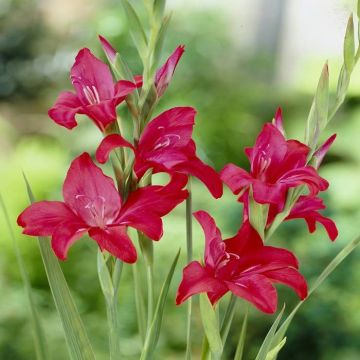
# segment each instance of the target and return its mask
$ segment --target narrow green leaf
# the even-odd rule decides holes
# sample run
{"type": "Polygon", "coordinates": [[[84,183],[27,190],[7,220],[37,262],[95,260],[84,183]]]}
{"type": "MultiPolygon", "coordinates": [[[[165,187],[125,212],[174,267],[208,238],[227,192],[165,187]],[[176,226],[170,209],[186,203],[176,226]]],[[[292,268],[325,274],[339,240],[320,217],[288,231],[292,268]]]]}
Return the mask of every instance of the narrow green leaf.
{"type": "Polygon", "coordinates": [[[146,57],[147,41],[146,35],[139,18],[135,10],[131,4],[126,0],[122,0],[123,5],[128,18],[130,30],[132,38],[142,60],[144,61],[145,57],[146,57]]]}
{"type": "Polygon", "coordinates": [[[234,360],[242,360],[243,356],[243,352],[245,343],[246,334],[247,330],[248,316],[248,308],[246,308],[246,312],[245,313],[241,330],[239,340],[237,345],[236,352],[234,358],[234,360]]]}
{"type": "Polygon", "coordinates": [[[155,46],[152,57],[152,73],[155,73],[157,68],[159,65],[160,59],[162,52],[164,40],[168,28],[169,22],[170,24],[171,15],[167,15],[162,22],[160,29],[158,33],[155,46]]]}
{"type": "Polygon", "coordinates": [[[283,315],[285,308],[285,304],[282,309],[279,313],[272,325],[265,338],[262,344],[255,360],[266,360],[266,357],[268,353],[272,347],[272,342],[277,329],[280,321],[283,315]]]}
{"type": "MultiPolygon", "coordinates": [[[[76,306],[71,294],[59,263],[53,252],[48,238],[39,237],[39,245],[41,255],[50,287],[56,307],[61,319],[68,348],[71,359],[76,360],[94,360],[95,358],[90,342],[76,306]]],[[[24,176],[30,202],[34,202],[35,200],[29,183],[25,175],[24,176]]]]}
{"type": "Polygon", "coordinates": [[[15,253],[24,287],[27,298],[28,301],[31,319],[32,331],[34,339],[34,343],[36,355],[36,360],[48,360],[48,352],[45,339],[43,328],[42,328],[36,305],[34,300],[31,286],[27,271],[26,270],[24,261],[17,241],[13,231],[7,210],[5,204],[1,195],[0,196],[0,202],[4,216],[5,220],[9,233],[14,245],[15,253]]]}
{"type": "Polygon", "coordinates": [[[154,354],[155,349],[159,338],[164,310],[167,297],[171,281],[173,277],[174,271],[176,267],[180,253],[180,248],[174,259],[167,276],[163,284],[157,304],[151,326],[146,336],[145,344],[141,356],[140,360],[145,360],[152,359],[154,354]]]}
{"type": "Polygon", "coordinates": [[[353,69],[354,65],[355,50],[354,35],[354,28],[353,15],[351,14],[348,20],[347,26],[345,34],[343,52],[345,68],[350,74],[353,69]]]}
{"type": "Polygon", "coordinates": [[[213,357],[216,359],[220,359],[221,353],[222,355],[223,346],[219,329],[219,323],[217,315],[215,310],[210,302],[206,293],[201,293],[199,298],[200,304],[200,312],[205,334],[213,357]]]}
{"type": "Polygon", "coordinates": [[[153,5],[155,21],[158,23],[160,23],[163,17],[164,12],[166,3],[166,0],[154,0],[154,5],[153,5]]]}
{"type": "Polygon", "coordinates": [[[108,301],[112,301],[112,300],[114,296],[114,289],[111,276],[107,265],[105,261],[104,256],[100,249],[98,249],[97,258],[97,268],[100,285],[105,298],[108,301]]]}
{"type": "Polygon", "coordinates": [[[325,128],[328,120],[329,96],[329,77],[328,66],[327,61],[323,68],[318,84],[315,96],[308,116],[305,137],[306,142],[312,149],[315,148],[321,131],[325,128]]]}
{"type": "Polygon", "coordinates": [[[277,356],[280,351],[284,346],[286,342],[286,338],[285,336],[282,340],[276,347],[269,351],[267,355],[265,360],[275,360],[277,356]]]}
{"type": "Polygon", "coordinates": [[[315,281],[311,287],[308,296],[304,301],[300,301],[295,307],[282,324],[277,331],[272,341],[272,348],[276,347],[281,341],[285,336],[287,330],[292,320],[301,306],[305,301],[309,299],[310,295],[313,294],[322,283],[346,258],[360,243],[360,236],[352,241],[343,248],[335,257],[323,271],[315,281]]]}
{"type": "Polygon", "coordinates": [[[336,96],[337,100],[337,103],[341,104],[344,101],[347,91],[350,81],[350,76],[348,71],[346,70],[345,65],[343,65],[340,71],[339,77],[338,79],[336,96]]]}
{"type": "Polygon", "coordinates": [[[268,204],[260,204],[255,201],[253,197],[252,187],[249,193],[249,219],[250,223],[258,233],[261,237],[263,240],[264,238],[264,231],[266,226],[268,214],[269,206],[268,204]]]}

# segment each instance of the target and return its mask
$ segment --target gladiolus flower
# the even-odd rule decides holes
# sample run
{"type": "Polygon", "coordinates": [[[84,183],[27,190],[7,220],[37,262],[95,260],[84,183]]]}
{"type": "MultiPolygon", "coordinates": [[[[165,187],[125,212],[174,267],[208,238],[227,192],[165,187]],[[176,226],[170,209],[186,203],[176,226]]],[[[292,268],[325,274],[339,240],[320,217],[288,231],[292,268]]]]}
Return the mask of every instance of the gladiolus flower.
{"type": "MultiPolygon", "coordinates": [[[[177,65],[184,52],[184,45],[179,45],[175,50],[169,57],[165,63],[157,70],[155,77],[155,85],[157,92],[158,97],[161,97],[164,93],[172,79],[174,73],[177,65]]],[[[99,36],[99,38],[105,54],[110,62],[113,63],[115,59],[117,51],[114,48],[103,36],[99,36]]],[[[142,87],[142,76],[138,75],[134,77],[137,87],[142,87]]]]}
{"type": "Polygon", "coordinates": [[[93,55],[88,48],[80,50],[71,69],[71,80],[76,93],[65,91],[60,94],[53,107],[49,110],[48,114],[56,123],[69,129],[74,128],[77,124],[75,117],[76,114],[84,114],[90,117],[100,130],[103,132],[109,124],[116,120],[116,107],[137,87],[134,83],[122,80],[114,83],[109,67],[93,55]]]}
{"type": "Polygon", "coordinates": [[[247,156],[251,164],[250,173],[232,164],[227,164],[221,172],[221,179],[227,184],[234,194],[242,193],[252,186],[255,201],[262,204],[275,204],[281,207],[285,202],[288,189],[302,185],[306,185],[311,196],[315,196],[320,191],[325,191],[328,187],[328,182],[319,176],[315,168],[306,164],[310,148],[304,144],[296,140],[287,140],[279,129],[280,123],[282,129],[282,123],[279,119],[279,112],[277,118],[276,125],[269,123],[265,124],[257,139],[254,147],[245,150],[247,156]]]}
{"type": "Polygon", "coordinates": [[[194,215],[202,227],[205,235],[205,243],[204,266],[197,261],[193,261],[184,268],[182,280],[177,293],[176,303],[180,304],[194,294],[206,292],[212,304],[214,304],[229,291],[235,295],[250,302],[260,310],[266,313],[275,313],[277,306],[277,292],[272,283],[282,283],[292,288],[302,300],[307,297],[307,285],[305,279],[298,271],[298,261],[292,253],[284,249],[264,245],[260,237],[254,229],[250,226],[249,222],[245,222],[235,237],[223,241],[220,232],[212,218],[205,211],[197,211],[194,215]]]}
{"type": "Polygon", "coordinates": [[[104,163],[108,160],[110,152],[116,147],[129,147],[135,152],[135,162],[134,169],[137,176],[141,178],[149,168],[153,168],[153,173],[164,172],[170,173],[170,175],[178,173],[195,176],[206,185],[214,197],[218,198],[222,196],[222,183],[216,171],[212,168],[201,161],[196,155],[196,147],[194,142],[191,137],[193,129],[196,110],[190,107],[177,107],[162,113],[148,124],[142,134],[136,147],[131,144],[119,135],[115,134],[110,135],[103,139],[96,153],[97,162],[104,163]]]}
{"type": "Polygon", "coordinates": [[[161,217],[168,213],[188,196],[188,191],[182,190],[187,180],[180,176],[172,178],[171,182],[165,186],[148,186],[132,192],[124,203],[115,187],[112,179],[104,174],[100,168],[95,165],[87,153],[84,153],[73,161],[65,179],[63,189],[64,202],[56,201],[42,201],[33,203],[18,216],[18,224],[24,228],[23,233],[34,236],[52,236],[52,247],[57,257],[62,260],[66,259],[69,247],[86,233],[98,243],[99,247],[125,262],[134,263],[137,258],[136,249],[127,234],[127,226],[133,227],[141,231],[153,240],[159,240],[162,235],[162,222],[161,217]]]}

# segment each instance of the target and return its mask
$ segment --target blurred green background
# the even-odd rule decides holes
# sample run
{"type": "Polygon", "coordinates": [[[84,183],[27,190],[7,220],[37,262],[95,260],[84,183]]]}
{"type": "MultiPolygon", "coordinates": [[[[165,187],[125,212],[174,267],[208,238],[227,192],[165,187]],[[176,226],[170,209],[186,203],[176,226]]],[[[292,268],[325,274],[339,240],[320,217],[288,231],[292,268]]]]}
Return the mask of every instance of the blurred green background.
{"type": "MultiPolygon", "coordinates": [[[[356,6],[354,1],[331,0],[286,2],[281,0],[173,1],[168,4],[174,12],[165,46],[163,59],[179,44],[186,44],[186,52],[178,67],[175,77],[157,111],[177,105],[195,106],[198,112],[195,134],[200,156],[219,170],[225,163],[234,162],[247,168],[243,148],[252,144],[263,123],[270,120],[278,106],[282,106],[286,130],[289,135],[302,139],[307,115],[324,60],[329,59],[331,82],[334,91],[342,55],[342,39],[348,14],[356,6]]],[[[130,64],[134,72],[141,72],[139,59],[129,36],[126,19],[118,0],[87,1],[83,0],[0,0],[0,192],[6,202],[34,290],[52,359],[68,359],[61,325],[53,303],[35,239],[22,236],[16,226],[16,216],[28,203],[21,172],[25,171],[38,199],[60,199],[62,182],[71,159],[84,151],[93,153],[102,136],[89,120],[79,119],[79,126],[71,132],[55,125],[47,116],[47,110],[53,103],[59,91],[70,88],[69,71],[78,48],[87,46],[104,59],[97,38],[99,32],[113,42],[130,64]]],[[[340,235],[335,243],[330,243],[322,227],[313,235],[308,234],[305,224],[301,219],[283,225],[273,239],[273,245],[285,246],[295,251],[301,262],[301,270],[310,282],[342,247],[359,233],[360,207],[360,69],[354,71],[348,98],[322,139],[337,131],[338,136],[320,172],[332,184],[324,197],[329,209],[325,212],[337,222],[340,235]]],[[[356,250],[300,311],[288,333],[287,344],[278,359],[354,360],[360,358],[360,252],[356,250]]],[[[26,299],[14,253],[14,249],[2,216],[0,216],[0,359],[35,359],[26,299]]],[[[97,281],[96,266],[96,244],[82,239],[71,249],[68,260],[62,265],[99,359],[107,359],[107,331],[103,298],[97,281]]],[[[181,267],[185,265],[185,208],[182,204],[165,221],[165,236],[155,247],[157,284],[161,283],[177,248],[183,247],[182,258],[172,285],[156,359],[183,359],[185,346],[185,307],[174,306],[175,291],[181,276],[181,267]]],[[[215,201],[206,192],[203,186],[194,181],[194,209],[205,209],[215,217],[225,236],[234,234],[240,221],[241,207],[226,188],[223,199],[215,201]]],[[[120,298],[123,359],[138,359],[140,349],[136,326],[131,269],[125,266],[120,298]]],[[[252,310],[244,358],[252,360],[273,318],[252,310]]],[[[231,331],[225,358],[231,359],[239,334],[243,312],[241,306],[231,331]]],[[[201,325],[196,305],[194,315],[194,358],[200,358],[201,325]]],[[[195,255],[202,256],[203,238],[197,223],[194,227],[195,255]]],[[[297,300],[291,292],[280,287],[280,303],[289,298],[288,311],[297,300]]],[[[133,1],[140,11],[140,1],[133,1]]]]}

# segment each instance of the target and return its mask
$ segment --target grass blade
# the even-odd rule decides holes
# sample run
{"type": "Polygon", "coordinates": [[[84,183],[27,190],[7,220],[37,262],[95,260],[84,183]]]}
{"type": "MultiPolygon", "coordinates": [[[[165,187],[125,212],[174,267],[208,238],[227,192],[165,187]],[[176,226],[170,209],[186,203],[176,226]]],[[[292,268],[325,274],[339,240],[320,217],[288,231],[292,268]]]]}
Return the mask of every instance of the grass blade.
{"type": "MultiPolygon", "coordinates": [[[[59,263],[51,248],[49,240],[43,237],[39,237],[39,244],[41,256],[43,261],[49,284],[57,310],[60,316],[64,330],[65,337],[71,359],[78,360],[94,360],[95,356],[93,352],[92,347],[81,319],[77,308],[71,294],[59,263]]],[[[30,202],[35,202],[34,197],[29,183],[25,175],[24,176],[30,202]]]]}
{"type": "Polygon", "coordinates": [[[48,359],[48,352],[45,339],[44,333],[33,296],[30,282],[25,266],[16,238],[12,229],[11,223],[9,217],[5,204],[1,195],[0,196],[0,202],[3,212],[6,224],[11,238],[13,242],[15,251],[16,257],[20,271],[21,276],[24,286],[25,291],[28,301],[30,313],[33,332],[34,343],[36,354],[36,359],[40,360],[44,360],[48,359]]]}

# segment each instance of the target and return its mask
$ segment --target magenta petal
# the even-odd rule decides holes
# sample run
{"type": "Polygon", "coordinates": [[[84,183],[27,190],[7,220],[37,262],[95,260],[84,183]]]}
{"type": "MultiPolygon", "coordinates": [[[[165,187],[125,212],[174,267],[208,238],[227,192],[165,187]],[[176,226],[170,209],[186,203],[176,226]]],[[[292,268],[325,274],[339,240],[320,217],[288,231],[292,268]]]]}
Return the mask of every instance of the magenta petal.
{"type": "Polygon", "coordinates": [[[123,138],[121,135],[117,134],[113,134],[106,136],[101,142],[99,146],[96,151],[96,160],[100,163],[104,163],[108,161],[111,152],[114,148],[121,147],[126,147],[131,148],[133,151],[134,149],[133,145],[123,138]]]}
{"type": "Polygon", "coordinates": [[[214,269],[219,260],[225,255],[225,244],[222,239],[220,231],[217,227],[214,220],[207,212],[203,211],[199,211],[192,213],[201,226],[203,230],[205,237],[205,263],[214,269]]]}
{"type": "Polygon", "coordinates": [[[174,176],[168,185],[164,186],[147,186],[139,189],[131,193],[121,210],[120,214],[117,220],[118,223],[133,227],[145,233],[150,238],[154,240],[159,240],[163,233],[161,217],[163,217],[171,211],[180,203],[187,198],[188,194],[187,190],[182,190],[186,183],[186,179],[182,176],[174,176]]]}
{"type": "Polygon", "coordinates": [[[277,294],[276,290],[269,279],[262,275],[256,274],[254,275],[240,278],[236,283],[226,282],[229,290],[237,296],[246,300],[250,302],[263,312],[271,314],[275,312],[277,307],[277,294]]]}
{"type": "Polygon", "coordinates": [[[271,271],[269,271],[263,274],[272,281],[284,284],[292,288],[297,294],[302,301],[307,297],[308,290],[307,285],[305,278],[295,269],[291,268],[285,268],[271,271]]]}
{"type": "Polygon", "coordinates": [[[53,250],[57,257],[61,260],[66,260],[68,251],[70,247],[74,242],[82,237],[86,233],[88,229],[84,223],[80,220],[76,220],[74,221],[67,221],[62,223],[57,227],[52,235],[52,239],[51,243],[53,250]]]}
{"type": "Polygon", "coordinates": [[[335,223],[331,219],[324,216],[317,212],[312,212],[314,213],[309,213],[308,215],[304,216],[304,218],[307,222],[310,233],[313,233],[316,229],[316,222],[318,222],[322,224],[327,232],[330,239],[333,241],[337,238],[338,234],[338,231],[335,223]]]}
{"type": "Polygon", "coordinates": [[[278,204],[281,209],[283,203],[284,205],[286,198],[286,193],[287,187],[280,183],[271,184],[257,180],[254,180],[252,190],[253,188],[253,196],[255,201],[261,204],[268,204],[266,203],[274,204],[278,204]]]}
{"type": "Polygon", "coordinates": [[[139,147],[148,152],[156,148],[164,150],[170,148],[182,148],[189,143],[191,139],[192,131],[195,119],[196,111],[193,107],[176,107],[163,112],[150,122],[145,128],[139,141],[139,147]]]}
{"type": "Polygon", "coordinates": [[[60,93],[53,107],[49,109],[48,114],[51,119],[58,124],[66,128],[71,129],[78,125],[75,119],[75,115],[81,112],[82,105],[76,95],[68,91],[64,92],[60,93]]]}
{"type": "Polygon", "coordinates": [[[114,256],[127,263],[132,263],[136,262],[137,258],[137,254],[136,249],[133,244],[126,232],[126,226],[118,226],[116,227],[109,227],[105,229],[95,228],[89,230],[90,237],[94,239],[98,244],[101,250],[106,250],[114,256]]]}
{"type": "Polygon", "coordinates": [[[84,114],[88,115],[93,121],[98,128],[103,132],[105,131],[106,127],[115,121],[117,117],[115,101],[114,98],[110,100],[105,100],[97,104],[89,105],[84,107],[83,110],[84,114]]]}
{"type": "Polygon", "coordinates": [[[275,169],[281,168],[283,159],[287,151],[287,144],[285,138],[281,133],[274,125],[267,123],[264,126],[261,132],[258,136],[252,151],[247,153],[251,155],[249,159],[251,164],[251,175],[257,178],[265,177],[266,181],[271,181],[273,176],[272,172],[275,169]]]}
{"type": "Polygon", "coordinates": [[[276,112],[275,116],[273,120],[273,123],[275,126],[280,132],[284,137],[285,135],[285,131],[283,127],[282,112],[282,111],[281,107],[279,107],[276,112]]]}
{"type": "Polygon", "coordinates": [[[90,226],[103,226],[109,223],[112,223],[119,213],[121,205],[121,199],[119,194],[115,187],[112,179],[104,174],[101,169],[94,164],[88,153],[84,153],[73,161],[68,171],[63,187],[63,194],[65,202],[68,205],[90,226]]]}
{"type": "Polygon", "coordinates": [[[218,173],[214,169],[208,165],[203,163],[199,158],[195,157],[183,163],[177,164],[179,165],[174,166],[174,170],[180,172],[188,174],[193,176],[197,178],[204,183],[204,184],[216,199],[221,197],[223,193],[223,186],[218,173]]]}
{"type": "Polygon", "coordinates": [[[241,168],[235,165],[230,163],[230,164],[225,165],[225,167],[221,170],[220,175],[221,180],[229,187],[234,194],[237,194],[246,187],[252,183],[253,179],[251,175],[247,172],[241,168]]]}
{"type": "Polygon", "coordinates": [[[223,294],[227,291],[227,287],[220,281],[210,276],[201,265],[198,261],[193,261],[184,268],[183,273],[183,277],[177,292],[176,303],[178,305],[185,301],[191,296],[201,293],[205,292],[213,294],[213,299],[218,298],[217,294],[223,294]]]}
{"type": "Polygon", "coordinates": [[[335,140],[336,138],[336,134],[334,134],[326,140],[317,150],[314,154],[313,157],[314,155],[315,162],[314,166],[317,170],[319,168],[325,156],[329,150],[332,144],[335,140]]]}
{"type": "Polygon", "coordinates": [[[115,60],[117,52],[107,40],[103,36],[99,35],[99,39],[103,48],[104,52],[110,63],[113,63],[115,60]]]}
{"type": "Polygon", "coordinates": [[[155,83],[158,95],[160,97],[162,96],[169,84],[173,76],[176,67],[179,61],[185,50],[183,44],[182,46],[178,46],[165,63],[161,68],[157,71],[155,79],[155,83]]]}
{"type": "Polygon", "coordinates": [[[42,201],[40,202],[35,202],[24,210],[18,217],[17,221],[18,225],[24,228],[23,233],[28,235],[41,236],[51,236],[60,223],[78,218],[69,207],[65,203],[56,201],[42,201]]]}
{"type": "Polygon", "coordinates": [[[235,236],[224,241],[226,246],[226,252],[236,254],[240,256],[250,254],[263,248],[263,242],[260,236],[254,228],[250,225],[249,221],[245,221],[238,232],[235,236]]]}
{"type": "Polygon", "coordinates": [[[136,84],[133,83],[129,81],[123,80],[119,80],[115,85],[114,96],[116,100],[116,105],[117,105],[125,99],[127,95],[131,93],[137,88],[136,84]]]}
{"type": "Polygon", "coordinates": [[[306,167],[294,169],[289,171],[282,176],[279,180],[280,183],[284,184],[288,187],[294,187],[302,185],[307,185],[311,196],[316,195],[319,191],[323,191],[327,189],[329,185],[327,181],[319,176],[317,172],[314,168],[310,166],[306,166],[306,167]]]}
{"type": "Polygon", "coordinates": [[[75,62],[71,70],[71,79],[77,95],[83,105],[89,105],[89,97],[87,93],[88,90],[94,96],[94,100],[98,103],[104,100],[109,100],[114,98],[114,85],[112,76],[108,65],[105,64],[93,55],[89,49],[85,48],[80,50],[76,57],[75,62]]]}

